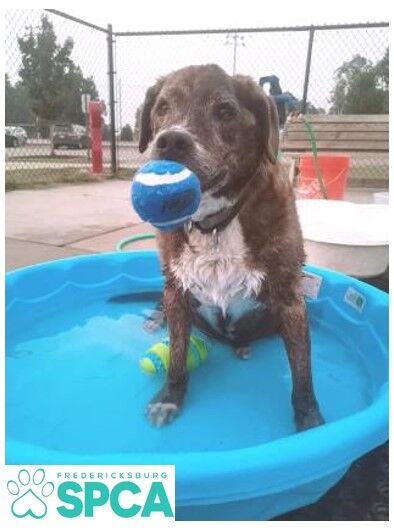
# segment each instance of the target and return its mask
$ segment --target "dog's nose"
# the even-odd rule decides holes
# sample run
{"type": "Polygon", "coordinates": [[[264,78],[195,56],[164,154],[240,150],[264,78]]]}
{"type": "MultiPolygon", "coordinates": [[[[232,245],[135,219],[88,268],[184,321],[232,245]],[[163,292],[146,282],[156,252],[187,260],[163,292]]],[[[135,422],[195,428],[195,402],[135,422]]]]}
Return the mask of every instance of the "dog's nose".
{"type": "Polygon", "coordinates": [[[160,134],[156,140],[155,147],[160,158],[176,160],[181,159],[180,162],[186,155],[190,154],[193,148],[193,140],[191,135],[187,131],[169,130],[160,134]]]}

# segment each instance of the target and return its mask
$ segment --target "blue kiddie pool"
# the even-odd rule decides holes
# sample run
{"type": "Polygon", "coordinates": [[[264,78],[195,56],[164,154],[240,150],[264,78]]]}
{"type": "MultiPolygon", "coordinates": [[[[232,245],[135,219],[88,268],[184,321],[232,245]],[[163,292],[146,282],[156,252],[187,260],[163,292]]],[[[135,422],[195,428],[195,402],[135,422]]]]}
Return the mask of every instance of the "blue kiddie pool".
{"type": "Polygon", "coordinates": [[[171,425],[158,429],[150,425],[144,415],[146,404],[163,383],[160,376],[149,376],[139,370],[139,359],[150,346],[165,336],[166,329],[151,335],[143,330],[143,319],[154,307],[163,285],[157,254],[153,250],[85,256],[46,263],[7,273],[6,285],[6,464],[176,464],[176,518],[192,520],[252,520],[267,519],[317,500],[341,478],[354,460],[384,442],[388,436],[388,299],[386,294],[356,280],[325,270],[307,267],[310,283],[307,301],[310,316],[315,390],[327,424],[302,433],[295,433],[291,403],[291,379],[284,348],[278,336],[253,343],[250,360],[244,362],[236,359],[228,347],[215,342],[211,343],[207,360],[191,373],[189,390],[182,413],[171,425]]]}

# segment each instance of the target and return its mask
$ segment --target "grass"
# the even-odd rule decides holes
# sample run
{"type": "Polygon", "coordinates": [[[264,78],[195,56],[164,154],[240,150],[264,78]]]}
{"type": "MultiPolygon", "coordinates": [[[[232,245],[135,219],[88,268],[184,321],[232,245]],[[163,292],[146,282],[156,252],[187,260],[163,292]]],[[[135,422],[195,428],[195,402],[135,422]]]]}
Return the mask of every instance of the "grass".
{"type": "Polygon", "coordinates": [[[74,163],[87,163],[86,156],[54,155],[52,156],[44,154],[35,154],[33,155],[24,155],[12,156],[8,157],[7,162],[19,162],[22,164],[25,162],[48,162],[48,165],[67,162],[74,163]]]}
{"type": "Polygon", "coordinates": [[[96,175],[88,173],[85,169],[68,167],[64,168],[49,167],[51,168],[11,169],[5,171],[5,190],[8,191],[20,189],[37,189],[51,186],[62,183],[71,183],[101,181],[111,176],[107,174],[96,175]]]}

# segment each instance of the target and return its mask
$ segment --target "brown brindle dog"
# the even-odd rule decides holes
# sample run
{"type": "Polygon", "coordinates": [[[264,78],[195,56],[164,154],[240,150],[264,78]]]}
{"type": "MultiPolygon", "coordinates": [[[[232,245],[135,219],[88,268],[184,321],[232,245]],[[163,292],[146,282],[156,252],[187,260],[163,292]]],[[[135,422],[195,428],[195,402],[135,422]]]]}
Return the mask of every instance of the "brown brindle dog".
{"type": "Polygon", "coordinates": [[[152,423],[159,426],[168,422],[177,414],[184,400],[187,384],[186,354],[192,322],[211,335],[231,343],[239,358],[245,358],[248,344],[253,340],[270,333],[279,332],[284,340],[292,376],[293,389],[292,398],[297,429],[301,430],[316,426],[323,422],[314,393],[311,374],[310,343],[306,311],[301,289],[301,270],[304,260],[303,244],[292,188],[276,160],[279,139],[276,106],[250,78],[243,76],[231,77],[216,65],[186,67],[158,80],[147,92],[141,118],[140,151],[144,152],[149,145],[149,158],[175,160],[185,165],[199,177],[202,191],[201,204],[192,221],[182,229],[157,234],[162,270],[165,277],[163,308],[168,324],[170,340],[170,362],[165,385],[148,405],[147,414],[152,423]]]}

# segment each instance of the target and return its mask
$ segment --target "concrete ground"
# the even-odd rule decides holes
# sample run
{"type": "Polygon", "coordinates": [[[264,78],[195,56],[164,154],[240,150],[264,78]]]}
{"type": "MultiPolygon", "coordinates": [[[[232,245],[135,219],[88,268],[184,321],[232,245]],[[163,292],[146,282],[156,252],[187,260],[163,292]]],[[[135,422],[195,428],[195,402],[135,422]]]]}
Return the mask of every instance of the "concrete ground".
{"type": "MultiPolygon", "coordinates": [[[[6,270],[10,270],[39,262],[83,254],[115,250],[117,242],[130,235],[153,230],[148,224],[141,222],[131,208],[129,200],[129,181],[110,180],[103,182],[86,183],[75,185],[64,185],[52,188],[32,190],[20,190],[7,192],[5,196],[5,212],[6,224],[5,228],[6,242],[5,248],[6,270]]],[[[152,248],[155,242],[148,240],[135,245],[135,248],[152,248]]]]}
{"type": "MultiPolygon", "coordinates": [[[[5,249],[6,271],[40,262],[83,254],[112,251],[120,240],[130,235],[152,231],[151,225],[141,222],[131,208],[129,201],[129,182],[121,180],[109,180],[104,182],[84,183],[76,185],[65,185],[44,189],[10,191],[5,194],[6,244],[5,249]]],[[[367,189],[350,189],[344,199],[356,202],[373,202],[372,192],[385,190],[367,189]]],[[[155,248],[155,240],[146,240],[133,245],[133,248],[155,248]]]]}

